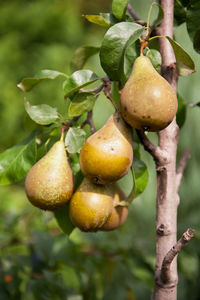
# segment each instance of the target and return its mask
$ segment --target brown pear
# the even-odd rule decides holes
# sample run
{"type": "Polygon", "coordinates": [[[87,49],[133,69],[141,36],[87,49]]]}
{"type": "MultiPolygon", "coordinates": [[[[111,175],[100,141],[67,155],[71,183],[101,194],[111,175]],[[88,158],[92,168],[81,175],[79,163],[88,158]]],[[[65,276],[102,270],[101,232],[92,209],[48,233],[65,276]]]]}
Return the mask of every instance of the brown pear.
{"type": "Polygon", "coordinates": [[[155,70],[148,57],[140,56],[135,60],[131,74],[129,78],[121,92],[120,102],[122,115],[126,122],[136,129],[152,131],[160,131],[170,124],[176,114],[177,108],[177,99],[175,91],[167,81],[155,70]]]}
{"type": "Polygon", "coordinates": [[[120,206],[120,202],[125,201],[126,199],[126,197],[124,193],[121,189],[118,184],[114,183],[115,184],[111,184],[109,187],[113,195],[114,207],[110,216],[108,219],[100,229],[100,230],[105,231],[109,231],[114,230],[118,228],[126,221],[128,214],[128,206],[120,206]]]}
{"type": "Polygon", "coordinates": [[[132,142],[132,135],[130,127],[124,122],[119,112],[115,112],[108,120],[102,128],[88,138],[84,144],[80,152],[80,158],[79,156],[81,170],[85,176],[90,179],[93,183],[100,184],[108,184],[116,181],[122,177],[127,173],[130,168],[132,164],[133,157],[132,142]]]}
{"type": "Polygon", "coordinates": [[[74,179],[71,167],[68,160],[63,139],[54,144],[47,154],[43,157],[33,166],[29,172],[26,177],[25,184],[25,190],[28,198],[33,205],[45,210],[53,211],[65,205],[70,199],[72,195],[74,187],[74,179]]]}
{"type": "Polygon", "coordinates": [[[107,220],[111,214],[113,207],[113,200],[111,191],[107,187],[103,185],[98,185],[94,184],[86,178],[84,178],[81,184],[72,197],[70,201],[69,212],[70,217],[73,224],[83,231],[87,231],[94,232],[98,230],[107,220]]]}

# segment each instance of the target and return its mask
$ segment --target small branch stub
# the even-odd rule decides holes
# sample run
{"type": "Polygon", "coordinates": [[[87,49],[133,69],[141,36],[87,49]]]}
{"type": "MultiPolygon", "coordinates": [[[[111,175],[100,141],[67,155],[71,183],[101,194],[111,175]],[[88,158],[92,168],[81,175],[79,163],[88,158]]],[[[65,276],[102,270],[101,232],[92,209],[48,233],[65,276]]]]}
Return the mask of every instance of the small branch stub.
{"type": "Polygon", "coordinates": [[[165,284],[170,284],[172,279],[170,268],[172,262],[177,255],[181,250],[192,238],[194,236],[195,230],[189,228],[182,236],[178,241],[170,250],[166,255],[163,260],[161,272],[160,277],[161,282],[165,284]]]}

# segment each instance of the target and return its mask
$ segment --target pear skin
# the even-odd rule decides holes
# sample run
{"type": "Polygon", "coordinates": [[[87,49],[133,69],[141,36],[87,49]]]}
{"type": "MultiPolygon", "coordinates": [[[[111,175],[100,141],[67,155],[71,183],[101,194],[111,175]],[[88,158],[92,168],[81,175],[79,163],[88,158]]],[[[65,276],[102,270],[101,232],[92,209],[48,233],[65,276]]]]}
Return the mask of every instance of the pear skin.
{"type": "Polygon", "coordinates": [[[105,223],[111,214],[113,207],[113,200],[111,191],[107,187],[103,185],[96,185],[86,178],[84,178],[81,184],[75,192],[72,197],[70,201],[69,209],[69,213],[72,223],[76,226],[83,231],[95,232],[105,223]]]}
{"type": "Polygon", "coordinates": [[[132,139],[132,133],[130,128],[123,120],[119,112],[115,112],[107,121],[103,127],[95,133],[88,138],[81,149],[79,158],[80,164],[81,169],[85,177],[89,178],[93,183],[100,184],[109,184],[116,181],[125,175],[131,167],[133,158],[132,139]]]}
{"type": "Polygon", "coordinates": [[[140,56],[135,60],[131,74],[124,87],[121,92],[120,102],[121,112],[124,119],[128,124],[137,129],[141,130],[141,129],[149,131],[160,131],[169,125],[172,121],[176,114],[177,108],[177,99],[175,91],[167,81],[155,70],[148,57],[140,56]]]}
{"type": "Polygon", "coordinates": [[[126,221],[128,215],[129,209],[128,211],[128,206],[120,206],[119,203],[126,200],[126,197],[124,193],[121,189],[118,184],[114,183],[115,184],[111,184],[109,187],[113,195],[114,207],[110,216],[108,219],[100,229],[102,231],[110,231],[114,230],[118,228],[126,221]]]}
{"type": "Polygon", "coordinates": [[[25,190],[28,198],[33,205],[42,209],[47,210],[53,211],[65,205],[70,199],[72,195],[74,187],[74,178],[72,170],[69,162],[67,156],[64,143],[62,139],[54,144],[44,157],[43,157],[33,166],[29,172],[26,177],[25,184],[25,190]]]}

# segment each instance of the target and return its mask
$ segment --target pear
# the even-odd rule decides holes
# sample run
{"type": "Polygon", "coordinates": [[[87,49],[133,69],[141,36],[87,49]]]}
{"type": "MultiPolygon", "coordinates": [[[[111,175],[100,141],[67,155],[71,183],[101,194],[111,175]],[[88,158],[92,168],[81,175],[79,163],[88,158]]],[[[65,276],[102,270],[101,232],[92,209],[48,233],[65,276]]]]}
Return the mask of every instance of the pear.
{"type": "Polygon", "coordinates": [[[45,156],[40,159],[30,170],[26,177],[25,184],[25,190],[28,198],[33,205],[45,210],[53,211],[65,205],[70,199],[72,195],[74,187],[74,179],[71,167],[69,163],[65,149],[64,141],[62,139],[56,142],[45,156]]]}
{"type": "Polygon", "coordinates": [[[127,173],[130,168],[132,164],[133,157],[132,142],[132,135],[130,127],[124,122],[119,112],[115,112],[107,121],[103,127],[88,138],[82,147],[79,158],[81,170],[85,177],[89,178],[93,183],[100,184],[108,184],[116,181],[122,177],[127,173]]]}
{"type": "Polygon", "coordinates": [[[105,231],[109,231],[114,230],[121,226],[125,221],[127,219],[128,213],[128,206],[121,206],[120,203],[122,201],[126,201],[126,197],[124,193],[121,189],[118,184],[114,183],[109,186],[113,196],[113,203],[114,207],[110,216],[108,219],[100,229],[100,230],[105,231]]]}
{"type": "Polygon", "coordinates": [[[120,103],[122,116],[128,124],[139,130],[158,131],[162,130],[170,124],[176,114],[177,108],[177,100],[176,93],[167,81],[155,70],[148,57],[142,55],[135,60],[131,74],[124,87],[121,92],[120,103]]]}
{"type": "Polygon", "coordinates": [[[70,201],[69,208],[69,213],[72,223],[83,231],[87,231],[94,232],[98,230],[107,220],[112,213],[113,205],[113,200],[111,191],[107,187],[103,185],[99,185],[93,184],[88,178],[84,178],[81,184],[73,195],[70,201]]]}

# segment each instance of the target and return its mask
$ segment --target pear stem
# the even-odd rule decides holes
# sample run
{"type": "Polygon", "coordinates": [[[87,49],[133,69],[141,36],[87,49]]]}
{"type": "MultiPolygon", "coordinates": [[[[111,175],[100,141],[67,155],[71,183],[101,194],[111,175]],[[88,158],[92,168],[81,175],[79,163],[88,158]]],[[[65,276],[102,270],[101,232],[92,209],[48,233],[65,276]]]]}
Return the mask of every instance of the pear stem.
{"type": "Polygon", "coordinates": [[[62,126],[61,129],[61,136],[60,141],[64,141],[64,140],[65,126],[62,126]]]}

